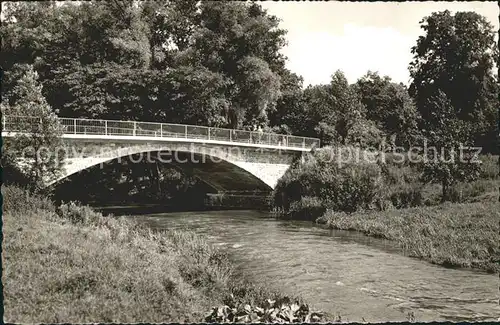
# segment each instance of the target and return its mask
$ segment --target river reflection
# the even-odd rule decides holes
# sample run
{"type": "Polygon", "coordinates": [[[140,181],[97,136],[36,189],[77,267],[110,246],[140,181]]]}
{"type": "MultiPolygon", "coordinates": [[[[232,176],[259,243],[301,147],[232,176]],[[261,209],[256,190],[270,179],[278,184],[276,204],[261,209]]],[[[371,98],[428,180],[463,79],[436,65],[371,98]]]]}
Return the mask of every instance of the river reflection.
{"type": "Polygon", "coordinates": [[[333,231],[314,226],[308,222],[274,220],[268,213],[252,211],[211,211],[207,212],[187,212],[154,214],[131,217],[154,228],[187,228],[207,236],[213,244],[225,247],[234,253],[239,270],[249,276],[256,282],[266,283],[292,295],[300,295],[315,308],[323,310],[335,315],[341,315],[343,320],[376,322],[383,321],[406,321],[408,312],[413,312],[417,321],[466,321],[497,320],[500,315],[498,303],[498,276],[467,270],[447,269],[416,259],[403,256],[394,244],[384,240],[367,237],[355,232],[333,231]]]}

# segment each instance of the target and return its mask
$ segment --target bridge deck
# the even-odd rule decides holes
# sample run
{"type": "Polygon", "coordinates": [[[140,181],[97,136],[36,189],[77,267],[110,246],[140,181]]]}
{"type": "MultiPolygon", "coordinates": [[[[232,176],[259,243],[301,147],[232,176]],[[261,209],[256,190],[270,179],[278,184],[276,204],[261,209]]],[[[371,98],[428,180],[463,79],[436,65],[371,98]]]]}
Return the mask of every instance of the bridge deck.
{"type": "MultiPolygon", "coordinates": [[[[304,137],[261,132],[201,126],[147,122],[66,118],[57,118],[63,128],[64,138],[82,139],[139,140],[146,141],[150,140],[159,141],[201,142],[225,145],[238,145],[256,147],[278,148],[289,150],[305,151],[315,147],[319,147],[320,139],[304,137]]],[[[39,122],[37,117],[3,115],[3,136],[11,136],[17,133],[32,131],[39,122]]]]}

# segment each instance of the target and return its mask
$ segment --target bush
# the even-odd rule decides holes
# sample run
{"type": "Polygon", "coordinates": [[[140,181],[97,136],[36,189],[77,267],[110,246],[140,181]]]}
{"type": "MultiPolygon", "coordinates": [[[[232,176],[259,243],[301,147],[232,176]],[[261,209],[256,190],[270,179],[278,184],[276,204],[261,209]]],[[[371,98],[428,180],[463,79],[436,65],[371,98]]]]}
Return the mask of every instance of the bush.
{"type": "MultiPolygon", "coordinates": [[[[15,163],[15,157],[12,152],[7,151],[3,150],[1,159],[2,165],[2,180],[4,185],[15,186],[19,186],[25,188],[30,187],[30,180],[28,176],[23,171],[18,164],[15,163]]],[[[7,146],[11,146],[12,139],[4,138],[4,142],[3,144],[4,148],[7,146]]]]}
{"type": "Polygon", "coordinates": [[[414,207],[422,205],[424,201],[422,191],[422,185],[413,183],[402,183],[389,188],[388,191],[388,198],[392,205],[393,206],[398,209],[403,208],[414,207]]]}
{"type": "Polygon", "coordinates": [[[498,179],[500,178],[499,169],[499,159],[498,155],[494,155],[488,154],[480,157],[481,163],[480,178],[485,179],[498,179]]]}
{"type": "Polygon", "coordinates": [[[57,209],[57,213],[60,217],[69,221],[73,224],[80,224],[84,225],[97,224],[100,218],[104,216],[100,213],[95,211],[87,205],[88,206],[84,206],[80,205],[76,202],[72,202],[66,203],[61,204],[57,209]]]}
{"type": "Polygon", "coordinates": [[[405,165],[394,165],[386,163],[387,164],[381,164],[382,173],[384,177],[384,179],[388,185],[396,184],[415,183],[419,183],[419,173],[416,168],[411,166],[405,165]]]}
{"type": "Polygon", "coordinates": [[[323,185],[319,190],[320,196],[323,200],[325,207],[338,211],[354,212],[360,209],[366,209],[373,208],[378,205],[382,195],[381,191],[382,183],[380,169],[377,165],[365,163],[365,164],[346,165],[345,167],[330,173],[324,174],[323,185]]]}
{"type": "Polygon", "coordinates": [[[27,214],[28,211],[46,210],[53,212],[55,211],[55,206],[49,198],[34,194],[34,193],[24,188],[14,185],[10,185],[8,186],[3,186],[2,190],[3,202],[3,211],[6,212],[18,213],[22,215],[27,214]]]}
{"type": "Polygon", "coordinates": [[[420,181],[420,173],[417,167],[409,161],[409,154],[405,154],[404,161],[396,161],[402,157],[397,157],[393,154],[385,154],[385,163],[380,164],[382,171],[385,189],[384,192],[384,198],[386,202],[390,202],[390,205],[398,209],[419,206],[425,202],[423,193],[424,185],[420,181]]]}
{"type": "Polygon", "coordinates": [[[314,220],[318,217],[322,215],[326,210],[321,201],[321,200],[316,197],[305,196],[300,199],[300,201],[295,201],[291,203],[290,208],[285,218],[291,219],[300,220],[314,220]]]}
{"type": "Polygon", "coordinates": [[[312,311],[308,306],[297,301],[293,302],[289,299],[283,299],[279,301],[268,299],[263,304],[255,305],[240,303],[215,307],[209,315],[205,319],[206,322],[211,322],[224,323],[228,322],[247,323],[263,322],[264,323],[295,323],[299,322],[303,323],[324,322],[327,320],[324,313],[312,311]]]}
{"type": "Polygon", "coordinates": [[[463,183],[459,183],[450,188],[450,201],[457,203],[462,203],[474,201],[478,198],[493,192],[497,194],[497,181],[489,179],[481,179],[471,182],[463,183]]]}
{"type": "Polygon", "coordinates": [[[294,216],[303,219],[315,220],[320,212],[328,209],[351,212],[362,209],[380,206],[382,183],[380,167],[376,164],[360,161],[339,164],[336,160],[332,148],[323,148],[310,155],[302,162],[295,162],[279,181],[273,193],[274,205],[275,209],[282,212],[282,217],[290,217],[294,216]]]}

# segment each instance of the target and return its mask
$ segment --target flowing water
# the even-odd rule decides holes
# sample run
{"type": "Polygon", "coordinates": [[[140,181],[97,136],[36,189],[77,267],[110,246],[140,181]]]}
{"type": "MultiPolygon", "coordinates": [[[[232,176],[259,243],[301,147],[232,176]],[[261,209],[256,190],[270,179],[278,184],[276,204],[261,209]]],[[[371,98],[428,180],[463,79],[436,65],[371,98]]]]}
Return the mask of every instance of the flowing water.
{"type": "Polygon", "coordinates": [[[311,222],[274,220],[268,213],[252,211],[211,211],[207,212],[188,212],[153,214],[132,217],[154,228],[175,228],[190,229],[198,233],[206,235],[213,244],[226,247],[234,254],[238,269],[257,283],[264,283],[291,295],[300,295],[314,308],[341,316],[342,320],[375,322],[384,321],[405,321],[411,311],[418,321],[496,321],[500,316],[500,308],[498,304],[498,276],[469,270],[444,268],[416,259],[404,256],[394,244],[385,240],[370,238],[355,232],[329,230],[315,226],[311,222]]]}

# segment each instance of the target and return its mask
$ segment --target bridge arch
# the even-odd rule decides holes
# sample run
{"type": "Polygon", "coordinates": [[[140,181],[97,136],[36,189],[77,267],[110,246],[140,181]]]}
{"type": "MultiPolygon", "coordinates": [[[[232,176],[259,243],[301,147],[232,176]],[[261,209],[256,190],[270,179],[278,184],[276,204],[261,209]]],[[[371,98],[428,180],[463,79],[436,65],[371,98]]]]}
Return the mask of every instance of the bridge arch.
{"type": "Polygon", "coordinates": [[[280,176],[284,174],[289,165],[283,164],[256,162],[250,162],[246,159],[242,159],[240,150],[236,147],[228,148],[210,148],[182,143],[145,143],[133,145],[118,146],[101,150],[101,152],[87,155],[81,152],[81,156],[75,155],[67,159],[62,176],[46,185],[55,185],[62,180],[83,170],[107,163],[113,160],[137,156],[141,159],[148,159],[168,164],[185,171],[201,180],[218,191],[269,191],[273,189],[280,176]]]}

